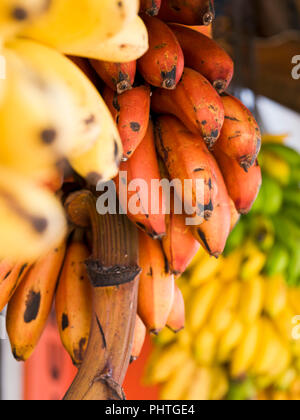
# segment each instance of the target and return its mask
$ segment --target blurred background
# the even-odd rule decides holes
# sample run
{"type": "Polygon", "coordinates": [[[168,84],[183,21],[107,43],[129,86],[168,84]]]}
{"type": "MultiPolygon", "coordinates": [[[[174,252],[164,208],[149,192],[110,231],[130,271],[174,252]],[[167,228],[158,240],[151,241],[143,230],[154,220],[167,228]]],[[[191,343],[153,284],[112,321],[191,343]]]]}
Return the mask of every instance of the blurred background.
{"type": "MultiPolygon", "coordinates": [[[[299,223],[295,229],[290,226],[284,232],[276,230],[276,223],[282,224],[277,215],[285,211],[288,219],[300,211],[299,181],[297,181],[297,168],[293,168],[292,156],[276,154],[276,149],[268,149],[268,143],[283,143],[300,152],[300,81],[292,77],[293,70],[300,61],[300,0],[215,0],[217,16],[213,28],[214,37],[235,59],[235,78],[231,89],[253,111],[265,135],[265,144],[262,155],[265,184],[272,185],[272,191],[265,187],[254,211],[239,223],[242,227],[233,232],[227,251],[228,259],[238,248],[251,249],[239,266],[236,261],[236,267],[245,271],[244,261],[252,261],[248,275],[251,278],[259,275],[271,277],[281,275],[290,289],[285,291],[285,300],[282,299],[281,310],[286,302],[291,288],[294,291],[299,283],[299,223]],[[292,252],[283,236],[289,236],[288,230],[290,227],[294,233],[297,231],[292,252]],[[266,197],[273,197],[273,207],[264,208],[266,197]],[[295,265],[293,279],[290,267],[295,265]],[[296,180],[292,185],[290,181],[294,175],[296,180]],[[284,194],[284,190],[290,190],[291,195],[284,194]],[[259,253],[264,255],[257,263],[259,253]],[[255,253],[256,263],[251,258],[255,253]]],[[[55,316],[49,319],[48,326],[34,355],[26,364],[19,364],[12,359],[8,341],[5,338],[4,319],[5,313],[0,315],[0,400],[54,400],[61,399],[77,371],[62,347],[56,326],[55,316]]],[[[285,376],[279,384],[274,384],[270,375],[252,375],[236,380],[231,377],[229,362],[221,363],[214,360],[203,360],[200,349],[185,351],[191,359],[196,359],[202,381],[207,384],[207,367],[214,369],[220,379],[214,387],[216,390],[215,399],[227,398],[230,393],[233,399],[273,398],[282,397],[294,391],[295,399],[300,399],[299,385],[300,369],[298,348],[292,350],[285,376]]],[[[174,337],[167,331],[153,343],[147,340],[141,358],[130,369],[124,386],[129,399],[154,399],[178,396],[175,374],[175,365],[172,380],[166,375],[163,379],[148,373],[154,369],[154,364],[173,344],[174,348],[190,349],[189,332],[174,337]]],[[[201,267],[205,262],[201,255],[180,282],[185,291],[186,302],[190,303],[189,293],[194,288],[196,293],[209,278],[220,276],[222,270],[221,262],[217,268],[210,267],[206,274],[199,268],[196,276],[197,266],[201,267]]],[[[198,346],[210,349],[209,333],[198,346]]],[[[203,400],[212,396],[211,391],[203,395],[203,400]]],[[[273,322],[270,312],[267,318],[273,322]]],[[[280,313],[280,304],[275,315],[280,313]]]]}

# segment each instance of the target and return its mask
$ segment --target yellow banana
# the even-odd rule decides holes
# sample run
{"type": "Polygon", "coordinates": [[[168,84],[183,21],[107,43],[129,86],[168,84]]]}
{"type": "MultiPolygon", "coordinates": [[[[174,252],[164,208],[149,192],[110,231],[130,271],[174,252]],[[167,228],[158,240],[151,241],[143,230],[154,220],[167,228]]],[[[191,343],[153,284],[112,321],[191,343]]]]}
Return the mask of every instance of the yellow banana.
{"type": "Polygon", "coordinates": [[[188,320],[187,323],[192,331],[198,331],[202,327],[208,316],[214,304],[220,290],[220,282],[217,280],[212,280],[204,285],[194,293],[193,297],[187,310],[188,310],[187,316],[188,320]]]}
{"type": "Polygon", "coordinates": [[[182,400],[185,395],[190,383],[193,383],[193,379],[192,376],[195,369],[195,365],[191,359],[189,359],[183,364],[182,364],[178,370],[173,372],[171,378],[169,378],[168,382],[163,385],[161,390],[160,397],[161,400],[182,400]]]}
{"type": "Polygon", "coordinates": [[[253,362],[259,343],[259,339],[260,325],[258,321],[257,321],[247,327],[244,331],[243,336],[238,346],[234,352],[231,360],[230,373],[233,378],[238,378],[246,374],[253,362]]]}
{"type": "Polygon", "coordinates": [[[212,364],[215,358],[217,341],[217,337],[213,330],[211,330],[207,327],[203,327],[200,331],[196,336],[193,345],[193,351],[194,357],[196,361],[199,365],[203,365],[207,366],[212,364]]]}
{"type": "Polygon", "coordinates": [[[228,392],[229,388],[229,379],[227,374],[225,370],[221,367],[214,367],[211,372],[212,376],[211,387],[211,391],[209,399],[213,401],[221,400],[224,399],[228,392]]]}
{"type": "Polygon", "coordinates": [[[62,0],[51,0],[48,11],[39,19],[34,22],[27,28],[23,31],[23,35],[50,46],[66,54],[87,57],[97,59],[102,59],[101,54],[101,43],[117,34],[123,29],[137,16],[139,3],[138,0],[62,0]]]}
{"type": "Polygon", "coordinates": [[[297,288],[293,287],[288,289],[288,299],[294,310],[296,314],[300,314],[300,289],[298,286],[297,288]]]}
{"type": "Polygon", "coordinates": [[[211,314],[209,318],[209,323],[210,327],[215,334],[218,335],[225,331],[230,324],[233,318],[233,313],[235,310],[239,300],[240,295],[241,283],[240,281],[235,281],[225,285],[222,289],[220,295],[216,300],[211,314]]]}
{"type": "Polygon", "coordinates": [[[290,343],[292,339],[292,333],[294,325],[293,325],[292,321],[296,314],[295,313],[291,308],[287,306],[287,307],[273,318],[274,325],[276,329],[282,338],[282,339],[288,343],[290,343]]]}
{"type": "Polygon", "coordinates": [[[149,47],[148,34],[146,27],[140,17],[136,17],[133,21],[128,24],[123,30],[113,37],[108,39],[97,46],[97,51],[98,59],[103,61],[125,63],[136,60],[144,55],[147,51],[149,47]]]}
{"type": "Polygon", "coordinates": [[[199,262],[195,267],[191,275],[189,280],[189,284],[193,287],[197,287],[209,280],[215,276],[222,265],[223,260],[221,256],[217,259],[206,254],[199,262]]]}
{"type": "Polygon", "coordinates": [[[255,353],[254,359],[251,368],[251,372],[258,376],[261,375],[268,374],[272,375],[272,368],[277,366],[277,357],[280,356],[281,350],[280,343],[272,324],[267,318],[262,318],[260,321],[258,347],[255,353]]]}
{"type": "Polygon", "coordinates": [[[217,359],[220,363],[224,363],[229,361],[233,351],[238,345],[243,335],[244,328],[243,324],[239,318],[235,318],[221,336],[217,346],[217,359]]]}
{"type": "Polygon", "coordinates": [[[68,149],[73,135],[73,123],[74,113],[68,90],[56,78],[46,77],[37,72],[32,66],[25,62],[12,50],[4,48],[4,56],[6,63],[6,78],[3,84],[3,96],[0,107],[0,127],[1,145],[0,164],[8,166],[25,175],[30,176],[38,180],[45,178],[51,173],[55,164],[68,149]]]}
{"type": "Polygon", "coordinates": [[[284,277],[280,275],[276,275],[276,276],[266,279],[265,284],[266,289],[265,296],[265,301],[264,308],[267,314],[273,317],[280,314],[281,311],[286,307],[287,299],[287,290],[286,283],[284,277]]]}
{"type": "Polygon", "coordinates": [[[39,187],[34,183],[23,178],[25,177],[16,174],[12,171],[0,167],[0,229],[1,233],[0,240],[0,258],[9,258],[14,261],[25,261],[32,262],[59,244],[62,240],[66,233],[66,223],[63,209],[58,200],[48,191],[39,187]]]}
{"type": "Polygon", "coordinates": [[[188,390],[185,395],[183,399],[190,400],[196,400],[205,401],[209,400],[212,389],[212,385],[213,377],[211,369],[204,367],[200,367],[195,371],[190,379],[190,384],[188,390]]]}
{"type": "Polygon", "coordinates": [[[153,383],[162,383],[168,380],[174,371],[179,370],[185,363],[189,358],[188,353],[184,350],[180,348],[175,344],[172,344],[162,351],[157,354],[154,353],[152,357],[151,368],[147,376],[148,382],[153,383]]]}
{"type": "Polygon", "coordinates": [[[220,280],[225,282],[234,280],[235,279],[239,277],[240,271],[240,267],[243,257],[243,251],[239,248],[231,253],[225,258],[223,258],[222,264],[220,272],[220,280]]]}
{"type": "Polygon", "coordinates": [[[247,280],[252,278],[252,277],[256,276],[260,273],[266,262],[267,256],[259,250],[257,246],[249,242],[246,246],[244,256],[245,262],[243,263],[241,268],[240,275],[243,280],[247,280]]]}
{"type": "Polygon", "coordinates": [[[0,7],[0,37],[6,38],[10,37],[20,30],[33,23],[35,19],[39,17],[44,13],[46,13],[50,5],[49,0],[1,0],[0,7]]]}
{"type": "Polygon", "coordinates": [[[262,163],[265,173],[267,174],[276,180],[282,185],[288,185],[290,180],[291,174],[291,169],[288,163],[283,159],[277,155],[271,152],[265,151],[262,155],[262,163]]]}
{"type": "Polygon", "coordinates": [[[238,315],[243,322],[247,323],[251,323],[255,321],[260,314],[263,308],[265,292],[264,294],[264,280],[260,277],[255,277],[251,279],[242,283],[240,299],[238,309],[238,315]]]}
{"type": "MultiPolygon", "coordinates": [[[[60,84],[68,90],[71,104],[74,110],[74,116],[72,119],[72,125],[74,129],[73,137],[69,139],[66,152],[67,157],[77,163],[77,157],[81,157],[85,153],[89,153],[94,146],[94,152],[99,146],[102,153],[97,155],[91,163],[95,163],[95,167],[91,168],[92,173],[96,172],[102,174],[103,180],[111,179],[116,173],[119,159],[122,154],[122,147],[118,132],[111,115],[106,105],[97,90],[83,72],[71,61],[58,52],[35,42],[28,40],[22,40],[18,39],[9,43],[9,47],[20,57],[29,64],[41,75],[47,80],[56,78],[60,84]]],[[[88,172],[83,174],[88,176],[88,172]]]]}
{"type": "Polygon", "coordinates": [[[262,142],[265,143],[275,143],[284,144],[286,140],[289,136],[288,134],[276,135],[274,135],[267,133],[262,136],[262,142]]]}

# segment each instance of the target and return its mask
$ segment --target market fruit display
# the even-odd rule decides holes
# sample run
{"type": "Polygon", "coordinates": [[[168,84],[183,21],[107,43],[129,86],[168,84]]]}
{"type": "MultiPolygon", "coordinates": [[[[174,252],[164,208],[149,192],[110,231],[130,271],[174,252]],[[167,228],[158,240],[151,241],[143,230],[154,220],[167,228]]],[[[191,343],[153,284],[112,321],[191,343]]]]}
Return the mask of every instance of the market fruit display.
{"type": "MultiPolygon", "coordinates": [[[[251,399],[268,400],[299,400],[299,366],[299,310],[300,286],[299,254],[300,244],[298,212],[299,180],[296,175],[300,165],[300,154],[283,144],[284,137],[265,135],[260,159],[263,171],[263,181],[260,193],[251,213],[240,220],[228,240],[224,255],[216,260],[210,257],[201,249],[186,272],[176,282],[183,292],[186,311],[185,329],[174,335],[172,331],[164,329],[155,340],[155,346],[147,370],[146,380],[152,384],[160,384],[160,395],[162,399],[245,400],[251,399]],[[282,171],[274,170],[273,159],[281,163],[282,171]],[[289,226],[289,236],[285,228],[289,226]]],[[[182,312],[178,305],[178,316],[182,312]]]]}
{"type": "MultiPolygon", "coordinates": [[[[36,0],[24,4],[4,2],[0,9],[1,53],[7,64],[6,77],[0,80],[0,274],[1,308],[8,304],[7,328],[14,356],[23,362],[31,356],[41,336],[54,300],[61,339],[76,366],[86,366],[85,357],[94,347],[100,351],[91,358],[103,364],[103,382],[107,385],[107,399],[113,395],[123,399],[122,382],[124,373],[121,367],[105,372],[107,357],[128,364],[130,351],[132,360],[138,357],[147,330],[157,335],[166,325],[176,332],[184,328],[185,308],[189,314],[184,283],[176,285],[175,277],[183,273],[200,248],[214,264],[220,264],[229,234],[242,214],[250,211],[260,190],[262,179],[259,161],[261,133],[253,115],[240,101],[228,92],[235,68],[232,59],[209,35],[209,27],[215,16],[213,0],[111,1],[85,0],[44,2],[36,0]],[[115,224],[120,236],[96,212],[96,204],[105,183],[114,180],[121,210],[130,219],[115,224]],[[174,200],[168,213],[167,192],[161,187],[156,195],[150,194],[153,181],[172,181],[176,178],[182,182],[170,195],[174,200]],[[120,274],[125,269],[129,284],[141,272],[138,292],[132,291],[126,295],[120,274]],[[101,271],[115,266],[114,273],[119,283],[111,284],[101,271]],[[118,255],[116,249],[123,239],[129,250],[118,255]],[[105,279],[101,288],[92,275],[95,271],[105,279]],[[175,210],[177,198],[185,208],[182,215],[175,210]],[[136,236],[133,244],[124,239],[129,231],[136,236]],[[203,186],[203,194],[198,195],[197,182],[203,186]],[[139,268],[136,254],[134,247],[139,247],[139,268]],[[110,267],[101,267],[105,257],[110,267]],[[190,228],[186,221],[188,217],[194,222],[190,228]],[[129,276],[127,271],[129,262],[133,273],[129,276]],[[190,188],[182,188],[190,180],[190,188]],[[148,188],[141,188],[138,179],[148,188]],[[198,26],[187,28],[179,25],[198,26]]],[[[283,160],[280,175],[286,182],[282,200],[295,204],[293,190],[298,174],[298,161],[293,152],[270,142],[271,155],[283,160]],[[289,174],[285,165],[294,167],[289,174]]],[[[195,370],[192,361],[188,360],[180,374],[184,384],[192,373],[197,384],[188,394],[191,399],[202,389],[200,383],[209,379],[208,371],[195,370]]],[[[294,241],[287,247],[293,255],[289,267],[289,279],[297,279],[299,268],[295,244],[298,238],[296,230],[294,241]]],[[[220,288],[217,280],[210,283],[205,302],[212,308],[220,288]]],[[[240,285],[235,284],[225,293],[233,308],[240,293],[240,285]]],[[[216,366],[216,396],[225,386],[224,371],[216,366]]],[[[210,330],[197,341],[200,350],[203,342],[212,344],[214,337],[210,330]]],[[[272,219],[276,233],[280,237],[281,218],[274,212],[272,219]]],[[[206,317],[205,304],[194,321],[197,328],[206,317]]],[[[249,259],[242,267],[246,274],[254,270],[249,259]]],[[[284,230],[292,231],[290,216],[286,216],[284,230]]],[[[245,343],[258,333],[253,324],[245,343]]],[[[255,262],[265,261],[262,250],[255,262]]],[[[263,328],[271,334],[268,321],[263,328]]],[[[227,302],[224,297],[222,303],[228,313],[227,302]]],[[[82,398],[90,396],[81,389],[82,398]]],[[[214,325],[220,317],[216,312],[214,325]]]]}

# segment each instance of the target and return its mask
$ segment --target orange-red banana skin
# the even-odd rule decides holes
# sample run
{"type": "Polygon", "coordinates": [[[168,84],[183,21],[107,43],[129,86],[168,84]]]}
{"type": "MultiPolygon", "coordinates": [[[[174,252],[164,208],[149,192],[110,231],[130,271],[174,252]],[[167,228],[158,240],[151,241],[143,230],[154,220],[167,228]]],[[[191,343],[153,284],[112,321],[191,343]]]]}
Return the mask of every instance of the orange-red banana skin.
{"type": "Polygon", "coordinates": [[[63,244],[35,263],[19,286],[8,305],[6,322],[8,334],[14,356],[17,360],[26,361],[32,354],[42,334],[52,307],[55,290],[65,253],[65,244],[63,244]]]}
{"type": "Polygon", "coordinates": [[[193,208],[197,208],[196,214],[207,219],[211,216],[213,202],[216,195],[215,184],[210,164],[210,154],[202,138],[189,132],[178,119],[172,116],[165,115],[157,118],[155,126],[155,135],[157,147],[160,156],[164,162],[171,181],[178,179],[181,181],[181,186],[175,186],[177,195],[183,197],[183,200],[189,208],[192,202],[193,208]],[[196,192],[196,180],[204,180],[204,202],[198,202],[198,198],[196,192]],[[185,180],[192,180],[193,184],[192,189],[185,188],[184,193],[182,190],[185,180]]]}
{"type": "Polygon", "coordinates": [[[154,112],[161,114],[172,114],[179,118],[186,127],[192,132],[201,135],[204,139],[208,147],[212,148],[219,137],[224,121],[224,109],[222,101],[219,95],[206,78],[196,71],[189,68],[185,68],[182,78],[175,91],[169,91],[162,89],[155,90],[152,97],[151,105],[154,112]]]}
{"type": "Polygon", "coordinates": [[[21,263],[15,264],[7,260],[3,260],[0,264],[0,313],[7,304],[29,269],[29,265],[21,263]]]}
{"type": "Polygon", "coordinates": [[[138,313],[146,327],[155,335],[165,327],[171,310],[174,299],[174,276],[170,274],[168,263],[163,253],[160,241],[153,240],[142,232],[139,233],[139,264],[142,269],[140,279],[138,301],[138,313]]]}
{"type": "MultiPolygon", "coordinates": [[[[189,226],[186,225],[186,216],[184,215],[176,214],[172,211],[170,215],[166,215],[166,225],[167,231],[166,235],[162,240],[164,252],[169,262],[171,272],[172,272],[176,275],[180,275],[185,271],[200,248],[200,244],[194,237],[189,226]]],[[[171,195],[171,199],[173,200],[175,196],[171,195]]]]}
{"type": "Polygon", "coordinates": [[[131,354],[131,363],[137,360],[139,357],[141,353],[145,340],[147,331],[145,326],[141,319],[137,314],[136,316],[136,320],[134,332],[133,342],[131,354]]]}
{"type": "Polygon", "coordinates": [[[182,330],[185,326],[185,304],[183,296],[181,292],[181,291],[177,285],[175,285],[174,300],[172,308],[167,321],[167,327],[173,331],[173,332],[177,333],[182,330]]]}
{"type": "Polygon", "coordinates": [[[184,58],[182,50],[176,37],[170,28],[163,22],[156,18],[146,16],[144,20],[148,30],[149,36],[149,49],[145,55],[138,60],[138,70],[146,81],[150,84],[156,87],[161,87],[167,89],[175,89],[182,75],[184,67],[184,58]]]}
{"type": "Polygon", "coordinates": [[[220,137],[215,147],[223,152],[231,158],[236,160],[241,167],[247,172],[251,166],[253,166],[256,160],[261,147],[261,133],[258,125],[252,113],[236,98],[227,94],[223,94],[222,97],[225,113],[225,118],[220,137]]]}
{"type": "Polygon", "coordinates": [[[68,247],[55,298],[56,317],[62,343],[72,359],[75,366],[81,366],[88,342],[92,317],[92,291],[85,264],[90,254],[89,250],[85,244],[79,241],[74,240],[68,247]]]}
{"type": "Polygon", "coordinates": [[[231,208],[229,195],[221,172],[216,161],[212,154],[210,163],[215,177],[215,181],[218,187],[217,190],[217,195],[214,202],[214,209],[211,218],[207,221],[205,221],[201,224],[192,228],[194,235],[204,248],[211,256],[218,257],[222,254],[225,248],[227,240],[231,230],[231,208]]]}
{"type": "Polygon", "coordinates": [[[135,80],[136,70],[136,61],[132,61],[127,63],[117,63],[95,60],[91,60],[91,63],[96,72],[105,83],[108,86],[119,94],[131,89],[133,85],[135,80]]]}
{"type": "Polygon", "coordinates": [[[141,0],[140,11],[141,13],[145,13],[149,15],[150,16],[156,16],[159,12],[161,6],[162,0],[141,0]]]}
{"type": "Polygon", "coordinates": [[[149,125],[150,107],[150,86],[140,86],[135,88],[120,95],[119,95],[108,87],[104,88],[103,97],[117,125],[122,142],[124,155],[123,160],[129,159],[133,154],[145,136],[149,125]]]}
{"type": "Polygon", "coordinates": [[[214,154],[222,171],[225,182],[230,196],[233,201],[238,212],[242,214],[247,214],[251,209],[254,202],[255,201],[260,189],[262,181],[262,177],[261,170],[257,161],[255,163],[247,172],[243,170],[235,159],[230,158],[218,148],[215,149],[214,154]]]}
{"type": "Polygon", "coordinates": [[[178,23],[186,25],[207,25],[211,24],[215,17],[214,0],[163,0],[162,3],[159,15],[158,14],[159,18],[165,21],[178,23]]]}
{"type": "MultiPolygon", "coordinates": [[[[153,238],[160,238],[164,236],[166,232],[165,215],[166,211],[164,194],[161,188],[158,197],[154,194],[151,198],[151,180],[160,180],[160,174],[155,147],[153,125],[150,121],[146,135],[136,150],[133,156],[126,162],[122,162],[120,166],[120,172],[127,172],[127,189],[131,181],[139,179],[145,181],[148,187],[148,191],[140,190],[138,186],[134,186],[134,191],[127,191],[128,196],[127,207],[127,214],[131,221],[153,238]],[[137,202],[136,206],[141,210],[138,214],[131,214],[129,207],[130,200],[137,202]],[[152,214],[151,209],[157,203],[158,214],[152,214]],[[159,201],[151,202],[152,198],[159,201]]],[[[122,208],[126,211],[126,204],[124,195],[122,195],[120,187],[124,186],[126,192],[126,182],[119,174],[115,180],[117,191],[122,208]]]]}
{"type": "Polygon", "coordinates": [[[183,50],[185,59],[185,65],[197,71],[207,78],[217,91],[221,93],[227,89],[233,77],[234,71],[234,65],[233,61],[226,51],[222,48],[212,39],[195,30],[176,24],[170,24],[169,26],[173,31],[177,38],[183,50]]]}

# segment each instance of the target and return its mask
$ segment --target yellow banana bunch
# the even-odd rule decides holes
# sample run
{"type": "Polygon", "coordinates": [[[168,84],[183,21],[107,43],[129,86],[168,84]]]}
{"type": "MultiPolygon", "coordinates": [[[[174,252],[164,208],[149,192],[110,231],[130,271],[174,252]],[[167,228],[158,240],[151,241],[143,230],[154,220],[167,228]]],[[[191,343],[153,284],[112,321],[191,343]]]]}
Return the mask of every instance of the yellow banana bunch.
{"type": "MultiPolygon", "coordinates": [[[[47,12],[23,31],[23,35],[30,38],[52,47],[66,54],[87,57],[97,59],[102,59],[101,51],[103,42],[113,37],[134,20],[138,12],[139,0],[63,0],[52,0],[47,12]]],[[[137,32],[135,35],[140,36],[137,32]]]]}
{"type": "Polygon", "coordinates": [[[63,209],[58,199],[46,190],[39,187],[32,181],[30,181],[10,170],[0,167],[0,258],[9,258],[14,261],[23,261],[32,262],[59,244],[66,233],[66,223],[63,209]]]}
{"type": "Polygon", "coordinates": [[[46,78],[25,62],[14,52],[5,47],[4,54],[6,65],[6,79],[2,82],[3,92],[0,107],[0,129],[1,143],[0,164],[7,166],[25,175],[39,180],[45,178],[52,169],[58,159],[60,159],[69,147],[69,142],[72,138],[73,128],[72,120],[74,115],[72,104],[67,89],[55,78],[46,78]]]}
{"type": "MultiPolygon", "coordinates": [[[[97,90],[77,66],[68,59],[56,51],[32,41],[17,39],[8,44],[9,49],[35,70],[37,74],[42,75],[45,80],[56,80],[68,93],[70,105],[68,109],[74,111],[71,119],[73,131],[72,136],[68,136],[68,142],[65,146],[65,153],[74,167],[83,177],[96,182],[100,179],[104,181],[111,179],[117,174],[119,162],[122,155],[122,147],[119,135],[110,113],[97,90]]],[[[66,113],[60,112],[61,117],[65,118],[66,113]]]]}
{"type": "MultiPolygon", "coordinates": [[[[300,291],[295,288],[290,289],[282,276],[274,276],[269,278],[261,273],[265,256],[254,244],[248,241],[243,248],[235,251],[227,257],[222,257],[220,263],[211,260],[200,252],[187,272],[178,280],[184,296],[187,310],[186,328],[175,336],[167,330],[163,330],[156,340],[158,347],[155,352],[155,360],[150,362],[149,371],[157,368],[155,361],[159,360],[160,371],[167,369],[168,374],[161,376],[159,381],[162,385],[162,394],[164,398],[173,399],[172,393],[181,399],[223,399],[231,388],[230,382],[235,384],[236,390],[228,394],[228,398],[255,398],[255,391],[275,387],[282,389],[291,384],[300,369],[300,341],[293,338],[294,318],[298,315],[300,291]],[[171,367],[169,360],[177,360],[171,367]],[[190,373],[192,364],[195,368],[190,373]],[[185,365],[183,371],[180,364],[185,365]]],[[[151,383],[158,383],[153,374],[151,383]]]]}

